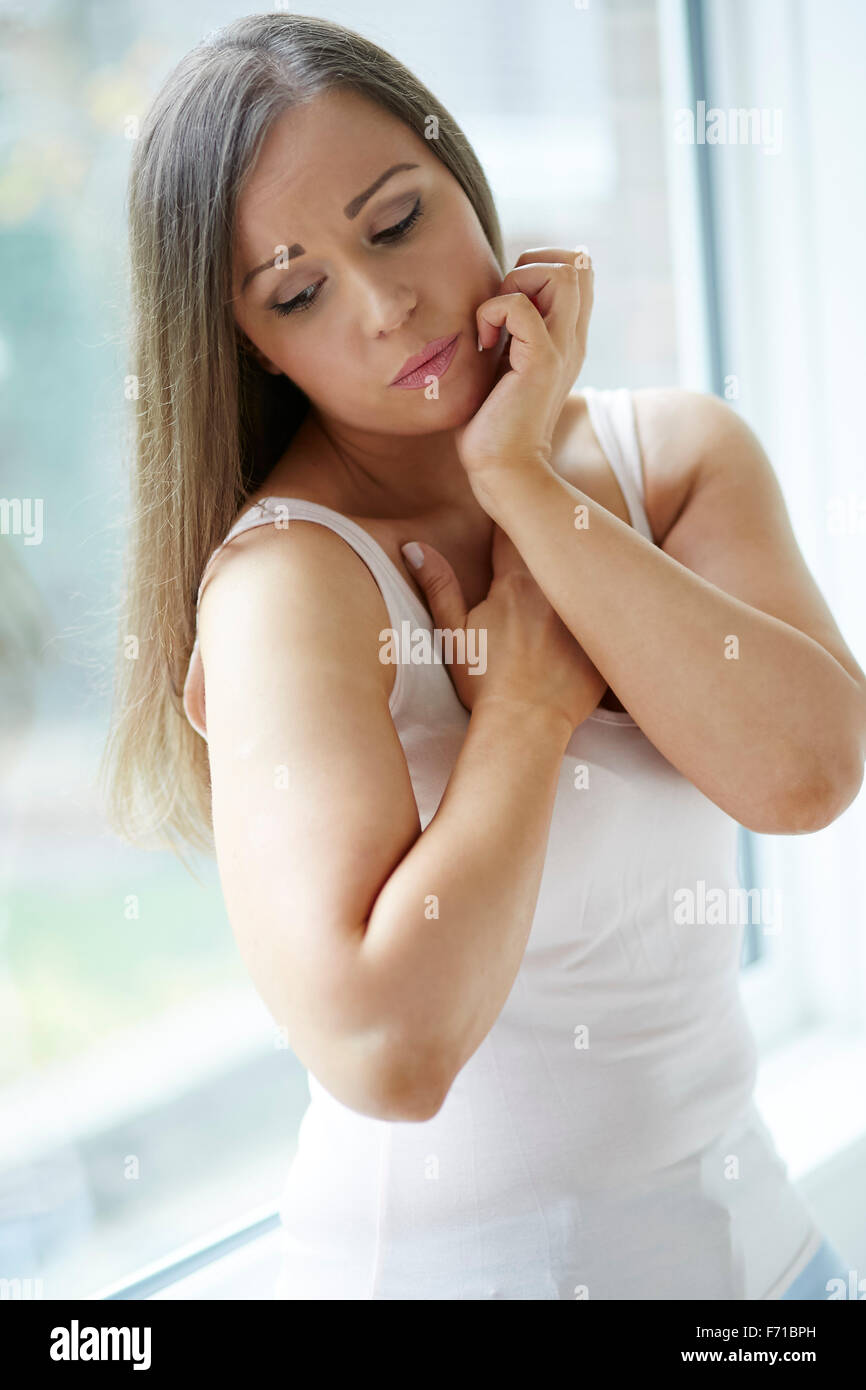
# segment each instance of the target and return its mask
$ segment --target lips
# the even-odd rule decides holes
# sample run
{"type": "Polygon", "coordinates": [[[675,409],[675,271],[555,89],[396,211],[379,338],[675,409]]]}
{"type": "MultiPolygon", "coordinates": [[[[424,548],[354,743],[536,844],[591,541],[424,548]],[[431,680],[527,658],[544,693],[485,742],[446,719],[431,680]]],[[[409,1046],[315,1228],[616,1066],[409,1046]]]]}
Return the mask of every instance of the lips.
{"type": "Polygon", "coordinates": [[[413,373],[438,356],[457,339],[459,333],[431,341],[421,352],[407,359],[396,376],[389,385],[394,385],[413,373]]]}

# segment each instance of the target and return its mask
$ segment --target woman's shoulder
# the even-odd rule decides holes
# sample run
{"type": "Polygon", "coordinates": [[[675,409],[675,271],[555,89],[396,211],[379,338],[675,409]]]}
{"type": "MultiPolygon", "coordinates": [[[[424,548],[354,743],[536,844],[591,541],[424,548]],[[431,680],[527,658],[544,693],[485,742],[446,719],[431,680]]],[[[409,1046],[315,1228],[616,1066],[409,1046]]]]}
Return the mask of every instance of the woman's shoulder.
{"type": "MultiPolygon", "coordinates": [[[[371,642],[387,623],[388,611],[374,576],[350,546],[326,526],[292,518],[292,543],[288,544],[280,512],[265,508],[261,524],[244,526],[217,554],[206,575],[196,615],[196,637],[204,658],[223,651],[227,662],[251,660],[250,629],[258,634],[263,622],[269,630],[302,635],[320,631],[365,632],[371,642]],[[254,613],[256,625],[249,623],[254,613]]],[[[298,661],[317,661],[314,643],[299,639],[295,644],[298,661]]],[[[389,696],[394,677],[392,669],[377,662],[376,669],[389,696]]],[[[269,652],[255,641],[257,669],[266,670],[269,652]]],[[[243,509],[240,520],[254,511],[254,504],[243,509]]]]}

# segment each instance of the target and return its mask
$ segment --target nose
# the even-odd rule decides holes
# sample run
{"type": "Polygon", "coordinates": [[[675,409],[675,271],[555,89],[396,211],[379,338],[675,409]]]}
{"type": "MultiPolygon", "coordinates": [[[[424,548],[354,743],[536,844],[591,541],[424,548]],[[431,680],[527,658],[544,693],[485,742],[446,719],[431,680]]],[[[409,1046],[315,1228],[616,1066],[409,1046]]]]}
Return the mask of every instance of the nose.
{"type": "Polygon", "coordinates": [[[396,286],[391,288],[384,289],[380,287],[371,296],[367,311],[371,335],[381,340],[386,340],[394,336],[410,321],[417,302],[417,295],[406,286],[396,286]]]}
{"type": "Polygon", "coordinates": [[[417,293],[405,281],[390,280],[381,263],[373,265],[356,266],[354,270],[355,287],[361,308],[361,325],[370,338],[387,339],[400,330],[410,319],[417,304],[417,293]]]}
{"type": "Polygon", "coordinates": [[[385,340],[395,334],[409,322],[415,308],[417,297],[412,295],[409,307],[404,310],[400,308],[394,310],[390,315],[382,314],[383,321],[375,336],[385,340]],[[384,321],[387,316],[388,322],[384,321]]]}

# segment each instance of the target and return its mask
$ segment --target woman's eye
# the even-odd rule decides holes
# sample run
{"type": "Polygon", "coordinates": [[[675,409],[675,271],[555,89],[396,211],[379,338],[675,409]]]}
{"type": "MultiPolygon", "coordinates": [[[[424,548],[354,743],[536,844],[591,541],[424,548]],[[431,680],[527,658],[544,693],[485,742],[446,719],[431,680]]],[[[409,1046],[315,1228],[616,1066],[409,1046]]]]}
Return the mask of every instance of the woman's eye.
{"type": "MultiPolygon", "coordinates": [[[[412,211],[398,223],[373,236],[373,242],[391,243],[398,240],[407,234],[411,227],[415,225],[422,215],[421,200],[418,199],[412,211]]],[[[274,312],[281,316],[303,311],[311,307],[318,297],[318,290],[323,282],[319,281],[316,285],[309,287],[289,301],[273,305],[274,312]]]]}
{"type": "Polygon", "coordinates": [[[400,222],[378,234],[372,239],[377,242],[397,240],[407,232],[419,219],[421,215],[421,200],[418,199],[409,215],[400,222]]]}
{"type": "Polygon", "coordinates": [[[288,302],[275,304],[272,309],[279,315],[285,315],[308,308],[318,296],[314,294],[310,299],[304,298],[312,292],[310,291],[317,290],[322,281],[315,286],[308,287],[297,296],[288,302]]]}

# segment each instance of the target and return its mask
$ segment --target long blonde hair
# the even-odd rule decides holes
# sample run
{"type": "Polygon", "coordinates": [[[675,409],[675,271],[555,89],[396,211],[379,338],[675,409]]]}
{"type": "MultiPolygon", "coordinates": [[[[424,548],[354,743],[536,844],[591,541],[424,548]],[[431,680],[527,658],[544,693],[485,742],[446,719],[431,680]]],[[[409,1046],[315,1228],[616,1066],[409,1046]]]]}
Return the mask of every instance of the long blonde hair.
{"type": "Polygon", "coordinates": [[[208,747],[185,718],[181,694],[195,635],[196,598],[203,567],[249,496],[257,490],[298,429],[310,405],[307,396],[284,376],[269,374],[247,353],[231,310],[233,234],[239,194],[272,123],[285,111],[329,89],[349,89],[365,95],[422,136],[432,115],[439,127],[430,148],[461,184],[501,267],[504,263],[501,230],[487,179],[463,132],[426,87],[398,60],[362,36],[330,21],[293,14],[269,13],[243,17],[204,39],[174,69],[151,105],[134,148],[128,191],[131,377],[135,416],[128,547],[110,731],[100,767],[109,825],[128,843],[182,854],[183,844],[213,853],[208,747]]]}

